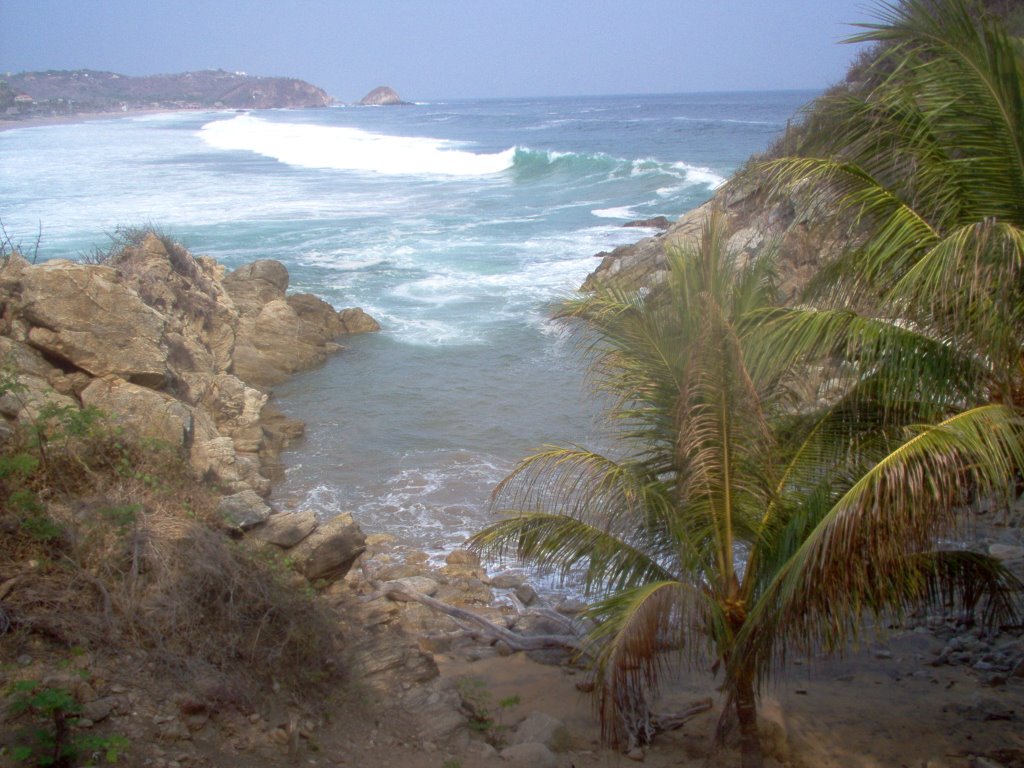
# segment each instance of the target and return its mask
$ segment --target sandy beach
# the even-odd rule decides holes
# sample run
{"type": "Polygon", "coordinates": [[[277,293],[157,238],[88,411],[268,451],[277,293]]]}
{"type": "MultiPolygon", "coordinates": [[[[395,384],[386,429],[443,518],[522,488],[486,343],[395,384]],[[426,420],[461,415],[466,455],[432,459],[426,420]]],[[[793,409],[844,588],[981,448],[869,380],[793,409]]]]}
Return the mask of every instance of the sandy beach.
{"type": "Polygon", "coordinates": [[[145,115],[208,110],[137,109],[139,110],[100,112],[78,113],[66,115],[35,116],[22,119],[12,119],[0,117],[0,132],[26,128],[73,124],[99,120],[110,120],[145,115]]]}

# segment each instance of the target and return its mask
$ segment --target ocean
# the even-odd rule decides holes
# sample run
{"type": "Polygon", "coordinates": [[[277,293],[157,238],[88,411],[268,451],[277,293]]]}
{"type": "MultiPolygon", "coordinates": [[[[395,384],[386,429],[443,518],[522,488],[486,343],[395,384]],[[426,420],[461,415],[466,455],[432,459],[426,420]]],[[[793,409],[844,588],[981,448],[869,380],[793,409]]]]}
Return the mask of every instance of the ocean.
{"type": "Polygon", "coordinates": [[[590,444],[601,441],[600,405],[586,387],[583,363],[570,333],[550,316],[554,304],[574,291],[599,262],[593,256],[655,232],[621,226],[629,220],[678,216],[703,202],[749,155],[767,148],[815,91],[491,100],[437,101],[400,107],[335,107],[317,110],[151,114],[0,131],[0,218],[10,238],[30,245],[41,227],[39,258],[75,258],[107,243],[117,226],[153,224],[198,254],[209,254],[231,267],[260,258],[278,259],[290,269],[291,290],[316,293],[338,307],[360,306],[380,321],[383,332],[345,340],[346,352],[276,388],[274,400],[284,412],[307,421],[307,437],[286,454],[286,477],[271,497],[279,507],[313,507],[323,518],[350,510],[366,532],[393,534],[400,542],[439,556],[491,519],[490,492],[522,457],[546,444],[590,444]]]}

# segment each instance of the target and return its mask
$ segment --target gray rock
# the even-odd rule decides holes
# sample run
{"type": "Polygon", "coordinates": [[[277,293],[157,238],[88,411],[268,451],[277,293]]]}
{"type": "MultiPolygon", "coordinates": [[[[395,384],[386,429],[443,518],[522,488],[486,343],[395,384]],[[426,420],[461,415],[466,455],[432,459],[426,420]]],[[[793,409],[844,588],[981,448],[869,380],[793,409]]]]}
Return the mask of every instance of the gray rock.
{"type": "Polygon", "coordinates": [[[566,748],[569,744],[570,736],[563,722],[556,718],[540,711],[534,711],[529,714],[516,728],[510,739],[510,744],[538,743],[542,744],[552,751],[558,751],[566,748]]]}
{"type": "Polygon", "coordinates": [[[251,490],[247,490],[222,498],[218,506],[217,511],[228,527],[240,531],[245,531],[267,521],[271,514],[271,509],[258,494],[251,490]]]}
{"type": "Polygon", "coordinates": [[[538,598],[536,590],[530,584],[524,584],[516,588],[514,593],[516,596],[524,605],[529,606],[536,602],[538,598]]]}
{"type": "Polygon", "coordinates": [[[584,602],[576,599],[569,598],[562,601],[556,606],[556,610],[560,613],[568,615],[574,615],[583,612],[587,606],[584,602]]]}
{"type": "Polygon", "coordinates": [[[360,555],[366,550],[364,534],[348,513],[334,517],[322,524],[309,536],[292,549],[299,563],[299,568],[308,579],[341,579],[351,568],[360,555]]]}
{"type": "Polygon", "coordinates": [[[490,577],[488,581],[491,586],[498,589],[513,589],[522,585],[526,579],[520,574],[508,572],[503,572],[490,577]]]}
{"type": "Polygon", "coordinates": [[[286,513],[272,514],[263,526],[254,533],[262,541],[283,548],[293,547],[310,535],[317,528],[317,520],[314,512],[310,510],[305,510],[286,513]]]}
{"type": "MultiPolygon", "coordinates": [[[[431,596],[437,593],[439,586],[437,581],[428,577],[416,575],[402,578],[386,582],[381,585],[381,589],[386,590],[390,588],[400,590],[407,593],[420,594],[431,596]]],[[[406,601],[409,599],[398,593],[391,593],[388,598],[399,602],[406,601]]]]}
{"type": "Polygon", "coordinates": [[[82,704],[81,713],[82,717],[88,719],[94,723],[103,721],[111,715],[118,700],[113,697],[105,697],[82,704]]]}

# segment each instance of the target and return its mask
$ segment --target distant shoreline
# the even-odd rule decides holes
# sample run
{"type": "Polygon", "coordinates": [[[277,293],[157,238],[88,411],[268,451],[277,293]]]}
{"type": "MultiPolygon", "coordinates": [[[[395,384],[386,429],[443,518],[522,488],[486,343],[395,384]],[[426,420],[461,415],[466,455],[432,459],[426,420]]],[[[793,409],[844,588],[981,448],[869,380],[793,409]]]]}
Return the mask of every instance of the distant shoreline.
{"type": "Polygon", "coordinates": [[[198,109],[174,109],[155,108],[151,109],[137,109],[125,111],[95,112],[86,112],[63,115],[44,115],[12,120],[0,117],[0,132],[22,128],[39,127],[79,123],[105,119],[120,119],[133,116],[167,113],[207,111],[198,109]]]}

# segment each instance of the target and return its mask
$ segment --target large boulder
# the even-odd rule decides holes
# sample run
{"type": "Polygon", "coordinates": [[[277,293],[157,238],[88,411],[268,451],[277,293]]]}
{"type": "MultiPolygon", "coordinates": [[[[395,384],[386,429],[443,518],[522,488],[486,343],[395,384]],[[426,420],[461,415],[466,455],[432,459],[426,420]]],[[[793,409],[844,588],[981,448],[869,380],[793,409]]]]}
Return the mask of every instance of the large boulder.
{"type": "Polygon", "coordinates": [[[555,768],[558,764],[558,759],[545,745],[533,742],[526,742],[504,748],[500,753],[501,760],[511,768],[555,768]]]}
{"type": "Polygon", "coordinates": [[[99,377],[113,374],[127,381],[152,388],[161,388],[167,380],[167,348],[164,342],[165,317],[144,303],[137,293],[127,285],[116,270],[110,267],[80,264],[59,260],[45,263],[23,271],[20,283],[19,314],[30,326],[27,341],[49,357],[99,377]]]}
{"type": "Polygon", "coordinates": [[[306,293],[288,295],[287,300],[288,304],[305,326],[305,332],[312,337],[319,337],[324,342],[332,340],[348,332],[340,314],[329,303],[314,295],[306,293]]]}
{"type": "Polygon", "coordinates": [[[218,506],[218,512],[226,526],[230,529],[241,531],[245,531],[265,523],[271,517],[271,510],[261,497],[250,489],[222,498],[218,506]]]}
{"type": "Polygon", "coordinates": [[[544,712],[534,711],[529,714],[516,728],[510,739],[510,744],[539,743],[553,751],[565,750],[569,745],[571,738],[565,724],[560,720],[544,712]]]}
{"type": "Polygon", "coordinates": [[[377,321],[360,308],[347,308],[339,311],[338,313],[344,333],[350,335],[379,331],[381,327],[377,321]]]}
{"type": "Polygon", "coordinates": [[[201,374],[184,374],[183,379],[186,386],[183,395],[186,401],[202,409],[211,416],[218,432],[230,438],[238,452],[257,454],[262,448],[264,438],[261,418],[269,397],[266,393],[248,386],[239,378],[230,374],[223,373],[215,375],[201,374]]]}
{"type": "Polygon", "coordinates": [[[240,320],[234,357],[233,372],[242,379],[257,386],[270,386],[282,382],[294,373],[323,363],[329,353],[340,348],[322,340],[319,334],[310,334],[307,326],[287,301],[277,298],[265,304],[256,315],[244,316],[240,320]]]}
{"type": "Polygon", "coordinates": [[[6,384],[0,392],[0,416],[13,420],[31,421],[37,417],[45,407],[77,407],[78,403],[73,396],[74,383],[58,369],[46,362],[38,351],[26,344],[0,335],[0,380],[6,384]]]}
{"type": "Polygon", "coordinates": [[[289,276],[283,264],[272,260],[259,260],[230,272],[211,258],[193,256],[183,246],[160,234],[128,230],[120,233],[122,247],[98,265],[58,260],[32,265],[15,253],[0,264],[0,364],[11,365],[14,388],[0,394],[4,434],[12,432],[6,421],[35,419],[45,406],[100,408],[135,433],[186,448],[195,473],[233,493],[269,494],[271,478],[280,476],[279,452],[302,431],[302,424],[268,407],[268,393],[260,389],[319,363],[340,347],[332,340],[341,335],[380,327],[360,310],[335,311],[328,303],[310,294],[287,295],[289,276]]]}
{"type": "Polygon", "coordinates": [[[325,579],[332,580],[343,578],[366,549],[366,540],[365,536],[350,514],[341,514],[322,524],[291,551],[302,574],[311,580],[325,579]]]}
{"type": "Polygon", "coordinates": [[[263,526],[255,532],[256,539],[285,549],[293,547],[310,535],[317,527],[317,520],[314,512],[309,510],[272,514],[263,526]]]}
{"type": "Polygon", "coordinates": [[[168,238],[151,233],[141,237],[141,243],[124,248],[112,262],[126,283],[134,289],[146,304],[159,312],[166,318],[165,341],[168,347],[169,366],[176,375],[186,371],[205,372],[223,372],[229,368],[233,350],[238,311],[221,283],[224,269],[213,260],[205,257],[194,258],[184,247],[168,238]]]}

